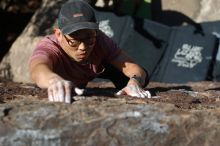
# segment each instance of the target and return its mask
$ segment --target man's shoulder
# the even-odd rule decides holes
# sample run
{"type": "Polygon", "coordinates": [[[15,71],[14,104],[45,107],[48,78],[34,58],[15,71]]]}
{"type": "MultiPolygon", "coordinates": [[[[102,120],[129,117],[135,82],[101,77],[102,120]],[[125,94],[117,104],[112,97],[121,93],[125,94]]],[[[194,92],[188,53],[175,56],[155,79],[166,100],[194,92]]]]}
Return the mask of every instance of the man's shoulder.
{"type": "Polygon", "coordinates": [[[97,33],[98,37],[103,38],[109,38],[110,39],[109,35],[108,37],[106,33],[101,30],[98,30],[97,33]]]}
{"type": "Polygon", "coordinates": [[[37,48],[40,47],[51,47],[60,48],[60,45],[58,41],[55,36],[56,35],[47,35],[43,37],[38,43],[37,48]]]}
{"type": "Polygon", "coordinates": [[[40,42],[50,43],[53,42],[57,43],[57,40],[54,34],[50,34],[52,35],[47,35],[42,38],[40,42]]]}
{"type": "Polygon", "coordinates": [[[98,30],[97,35],[97,40],[98,44],[102,46],[106,46],[107,45],[108,46],[112,44],[114,42],[112,38],[111,38],[106,34],[104,34],[106,33],[100,30],[98,30]]]}
{"type": "Polygon", "coordinates": [[[56,52],[60,50],[60,44],[59,44],[57,39],[56,39],[55,35],[46,35],[48,36],[44,36],[39,42],[36,47],[36,50],[46,51],[48,52],[53,51],[51,52],[56,52]]]}

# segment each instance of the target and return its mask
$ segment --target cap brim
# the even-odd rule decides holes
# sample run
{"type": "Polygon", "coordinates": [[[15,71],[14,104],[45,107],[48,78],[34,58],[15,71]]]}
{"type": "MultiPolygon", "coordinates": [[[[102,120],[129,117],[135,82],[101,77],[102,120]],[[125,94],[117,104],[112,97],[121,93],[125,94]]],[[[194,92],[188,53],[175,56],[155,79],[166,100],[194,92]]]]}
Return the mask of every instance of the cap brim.
{"type": "Polygon", "coordinates": [[[97,23],[91,22],[80,22],[76,24],[75,22],[74,25],[71,25],[71,24],[61,29],[62,33],[66,35],[69,34],[70,34],[78,30],[85,29],[99,29],[99,27],[97,23]]]}

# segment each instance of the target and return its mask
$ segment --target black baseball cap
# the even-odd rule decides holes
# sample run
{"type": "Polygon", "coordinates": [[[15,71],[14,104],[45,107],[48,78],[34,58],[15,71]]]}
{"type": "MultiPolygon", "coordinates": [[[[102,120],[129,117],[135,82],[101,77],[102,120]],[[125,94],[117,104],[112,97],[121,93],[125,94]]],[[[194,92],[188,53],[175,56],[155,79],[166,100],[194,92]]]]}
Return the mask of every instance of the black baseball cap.
{"type": "Polygon", "coordinates": [[[59,13],[58,20],[58,26],[64,35],[65,34],[70,34],[78,30],[85,29],[98,29],[98,23],[96,23],[96,19],[95,14],[93,9],[87,2],[80,0],[71,0],[63,4],[59,13]]]}

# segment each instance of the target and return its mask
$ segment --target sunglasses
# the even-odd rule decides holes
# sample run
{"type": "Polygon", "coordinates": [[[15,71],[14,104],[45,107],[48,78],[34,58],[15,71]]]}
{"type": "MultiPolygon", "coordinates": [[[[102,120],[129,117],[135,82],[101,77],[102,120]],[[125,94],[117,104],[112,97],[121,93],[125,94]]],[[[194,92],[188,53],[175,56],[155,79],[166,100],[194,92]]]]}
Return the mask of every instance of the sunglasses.
{"type": "Polygon", "coordinates": [[[91,46],[95,44],[96,40],[96,35],[91,36],[81,39],[69,39],[65,34],[64,37],[69,45],[69,46],[73,47],[77,47],[82,43],[83,43],[88,46],[91,46]]]}

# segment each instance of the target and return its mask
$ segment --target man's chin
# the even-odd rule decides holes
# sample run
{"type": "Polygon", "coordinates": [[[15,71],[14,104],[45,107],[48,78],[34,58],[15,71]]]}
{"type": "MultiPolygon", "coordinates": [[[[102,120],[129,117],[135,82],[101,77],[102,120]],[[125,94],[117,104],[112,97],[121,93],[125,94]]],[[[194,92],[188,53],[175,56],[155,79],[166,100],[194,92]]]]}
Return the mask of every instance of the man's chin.
{"type": "Polygon", "coordinates": [[[87,62],[88,57],[86,56],[77,56],[71,59],[73,59],[73,60],[79,63],[82,63],[87,62]]]}
{"type": "Polygon", "coordinates": [[[87,62],[86,58],[77,58],[77,60],[74,60],[79,63],[83,63],[87,62]]]}

